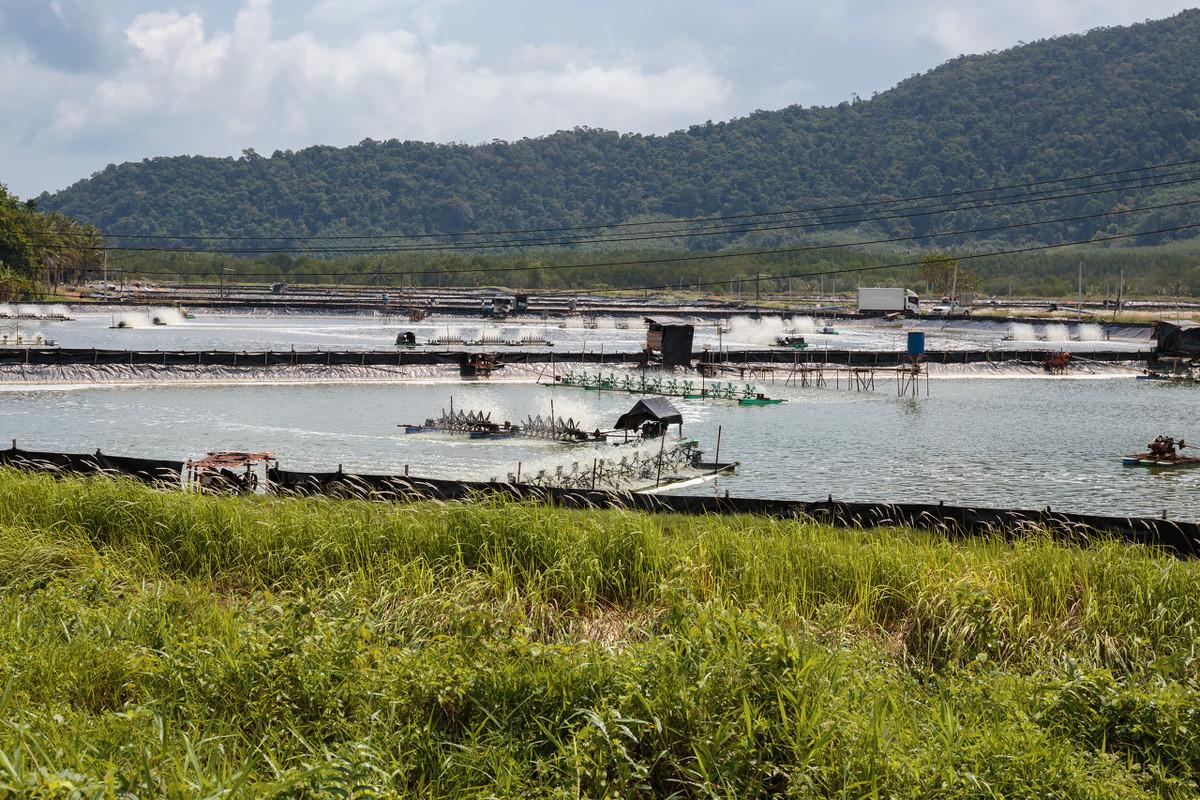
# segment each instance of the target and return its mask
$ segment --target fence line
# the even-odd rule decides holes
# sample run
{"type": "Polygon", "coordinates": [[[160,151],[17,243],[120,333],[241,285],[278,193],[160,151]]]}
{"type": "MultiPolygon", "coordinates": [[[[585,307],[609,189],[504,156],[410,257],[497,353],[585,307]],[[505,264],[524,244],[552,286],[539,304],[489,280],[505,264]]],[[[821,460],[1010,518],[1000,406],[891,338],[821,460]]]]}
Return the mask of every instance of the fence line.
{"type": "MultiPolygon", "coordinates": [[[[1191,558],[1200,555],[1200,523],[1159,518],[1102,516],[1039,510],[985,508],[913,503],[884,503],[786,500],[754,498],[666,495],[547,487],[527,484],[452,480],[390,475],[289,471],[273,468],[268,476],[274,490],[286,495],[352,497],[390,501],[439,500],[467,500],[484,493],[578,508],[615,508],[696,515],[723,514],[749,514],[790,519],[812,519],[837,526],[863,529],[884,526],[899,526],[933,530],[952,538],[981,534],[1011,537],[1044,529],[1061,542],[1084,543],[1098,537],[1117,537],[1133,543],[1159,547],[1176,556],[1191,558]]],[[[130,458],[104,455],[25,451],[14,445],[10,450],[0,450],[0,466],[62,474],[113,474],[126,476],[163,488],[181,488],[183,461],[130,458]]]]}
{"type": "MultiPolygon", "coordinates": [[[[462,365],[470,357],[484,351],[417,350],[347,351],[326,350],[296,351],[162,350],[147,351],[82,348],[0,348],[0,365],[72,366],[79,365],[215,366],[224,367],[462,365]]],[[[830,364],[887,367],[904,363],[904,351],[844,350],[795,350],[778,348],[774,349],[699,352],[692,355],[694,361],[731,366],[752,363],[796,364],[830,364]]],[[[647,356],[642,352],[592,352],[506,351],[493,353],[499,360],[509,364],[536,363],[645,363],[647,356]]],[[[926,363],[951,364],[1021,362],[1041,364],[1052,354],[1051,350],[937,350],[926,353],[926,363]]],[[[1077,358],[1108,362],[1141,362],[1154,360],[1154,350],[1110,351],[1075,352],[1077,358]]]]}

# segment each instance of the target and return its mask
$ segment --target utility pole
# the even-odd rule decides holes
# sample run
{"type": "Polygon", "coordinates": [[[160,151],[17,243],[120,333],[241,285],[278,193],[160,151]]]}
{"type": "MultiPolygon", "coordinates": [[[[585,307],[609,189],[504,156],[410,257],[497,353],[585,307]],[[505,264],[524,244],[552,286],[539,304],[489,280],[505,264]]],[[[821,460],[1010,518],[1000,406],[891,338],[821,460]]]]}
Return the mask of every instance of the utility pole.
{"type": "Polygon", "coordinates": [[[1124,272],[1122,268],[1120,272],[1116,305],[1113,316],[1114,320],[1122,308],[1123,304],[1124,280],[1124,272]]]}
{"type": "Polygon", "coordinates": [[[757,272],[755,274],[755,300],[757,304],[760,300],[761,295],[760,292],[760,285],[761,273],[757,272]]]}

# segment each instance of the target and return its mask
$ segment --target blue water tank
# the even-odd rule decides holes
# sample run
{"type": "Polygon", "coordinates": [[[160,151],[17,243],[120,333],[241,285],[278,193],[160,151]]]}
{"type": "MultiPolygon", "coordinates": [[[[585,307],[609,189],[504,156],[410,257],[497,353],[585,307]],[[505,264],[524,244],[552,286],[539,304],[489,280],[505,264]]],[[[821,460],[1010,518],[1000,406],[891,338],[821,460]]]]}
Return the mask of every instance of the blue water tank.
{"type": "Polygon", "coordinates": [[[907,335],[907,353],[912,356],[924,355],[925,351],[925,333],[921,331],[910,331],[907,335]]]}

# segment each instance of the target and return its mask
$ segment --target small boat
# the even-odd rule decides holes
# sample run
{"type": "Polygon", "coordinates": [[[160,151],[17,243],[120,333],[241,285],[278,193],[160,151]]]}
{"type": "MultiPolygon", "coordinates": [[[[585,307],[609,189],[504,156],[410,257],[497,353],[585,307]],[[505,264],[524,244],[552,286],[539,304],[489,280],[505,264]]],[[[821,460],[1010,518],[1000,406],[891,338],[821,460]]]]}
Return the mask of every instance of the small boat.
{"type": "Polygon", "coordinates": [[[837,330],[830,326],[825,326],[816,332],[825,335],[840,335],[837,330]]]}
{"type": "Polygon", "coordinates": [[[768,398],[760,394],[752,397],[743,397],[738,400],[739,405],[744,406],[764,406],[781,404],[785,400],[776,398],[768,398]]]}

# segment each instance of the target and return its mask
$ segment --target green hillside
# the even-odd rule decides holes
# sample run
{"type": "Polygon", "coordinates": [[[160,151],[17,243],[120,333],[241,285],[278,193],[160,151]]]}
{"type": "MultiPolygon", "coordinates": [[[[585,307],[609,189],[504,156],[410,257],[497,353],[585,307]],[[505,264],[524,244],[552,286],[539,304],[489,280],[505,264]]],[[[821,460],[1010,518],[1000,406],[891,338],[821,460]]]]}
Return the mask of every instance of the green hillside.
{"type": "MultiPolygon", "coordinates": [[[[241,158],[169,157],[111,166],[57,194],[41,196],[39,204],[118,233],[204,232],[229,234],[438,233],[509,228],[538,228],[670,217],[745,214],[784,208],[920,195],[1200,158],[1200,11],[1189,11],[1165,20],[1051,39],[1000,52],[958,58],[872,98],[829,107],[790,107],[656,137],[580,128],[539,138],[471,146],[370,140],[348,148],[315,147],[263,157],[249,151],[241,158]]],[[[1107,193],[1055,203],[891,221],[887,232],[923,233],[933,228],[982,226],[1044,217],[1105,212],[1124,202],[1165,202],[1195,190],[1188,185],[1123,197],[1107,193]]],[[[1112,220],[1090,220],[1012,232],[1012,237],[1050,241],[1089,236],[1112,227],[1112,220]]],[[[1192,208],[1166,210],[1120,224],[1160,228],[1191,220],[1192,208]]],[[[729,243],[709,239],[692,245],[708,247],[729,243]]]]}

